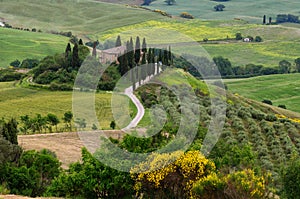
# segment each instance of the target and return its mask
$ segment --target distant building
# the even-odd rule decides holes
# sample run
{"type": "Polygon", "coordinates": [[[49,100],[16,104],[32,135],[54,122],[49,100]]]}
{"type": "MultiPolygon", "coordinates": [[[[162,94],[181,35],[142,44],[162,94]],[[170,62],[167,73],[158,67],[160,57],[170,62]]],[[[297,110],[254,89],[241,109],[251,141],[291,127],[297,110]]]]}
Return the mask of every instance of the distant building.
{"type": "Polygon", "coordinates": [[[249,38],[244,38],[244,40],[242,41],[247,42],[251,42],[251,39],[249,38]]]}
{"type": "Polygon", "coordinates": [[[121,46],[117,47],[101,51],[100,58],[100,62],[103,63],[110,63],[116,61],[117,63],[117,58],[121,55],[126,51],[126,47],[124,46],[121,46]]]}

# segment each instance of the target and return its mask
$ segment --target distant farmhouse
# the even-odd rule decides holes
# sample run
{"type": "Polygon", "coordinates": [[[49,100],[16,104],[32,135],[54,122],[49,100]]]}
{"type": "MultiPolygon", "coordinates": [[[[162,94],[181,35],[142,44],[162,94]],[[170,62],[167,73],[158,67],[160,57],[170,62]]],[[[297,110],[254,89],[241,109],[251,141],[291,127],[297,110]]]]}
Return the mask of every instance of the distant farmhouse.
{"type": "Polygon", "coordinates": [[[5,27],[5,22],[6,22],[4,18],[0,17],[0,27],[5,27]]]}
{"type": "Polygon", "coordinates": [[[100,58],[100,62],[103,63],[111,63],[115,61],[117,62],[117,58],[121,55],[126,51],[126,47],[124,46],[118,46],[120,47],[116,47],[101,51],[100,58]]]}

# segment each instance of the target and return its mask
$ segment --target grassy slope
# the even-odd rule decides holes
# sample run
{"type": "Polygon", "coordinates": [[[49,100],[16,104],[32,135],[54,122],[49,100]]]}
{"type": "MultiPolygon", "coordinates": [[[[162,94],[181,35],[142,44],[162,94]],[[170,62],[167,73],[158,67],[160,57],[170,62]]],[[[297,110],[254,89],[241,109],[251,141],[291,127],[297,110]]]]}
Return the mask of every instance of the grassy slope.
{"type": "Polygon", "coordinates": [[[16,0],[1,0],[0,16],[6,19],[8,23],[18,26],[31,28],[34,27],[44,30],[51,31],[51,30],[58,31],[71,31],[77,34],[81,34],[90,35],[114,28],[143,22],[144,21],[154,19],[161,18],[159,14],[154,13],[121,5],[109,4],[95,1],[85,0],[78,1],[68,0],[63,1],[57,0],[47,0],[43,1],[33,0],[20,1],[16,0]]]}
{"type": "MultiPolygon", "coordinates": [[[[207,1],[204,2],[194,1],[183,2],[179,0],[177,6],[165,6],[161,0],[153,2],[153,5],[161,4],[162,8],[171,9],[178,11],[187,11],[186,9],[191,7],[196,8],[198,13],[209,18],[210,15],[221,16],[222,21],[207,21],[175,19],[164,18],[158,14],[122,5],[110,4],[85,0],[79,2],[75,2],[70,0],[64,1],[47,1],[28,0],[16,3],[16,0],[3,0],[1,3],[0,16],[5,18],[8,22],[18,26],[31,28],[36,27],[44,30],[67,31],[71,31],[78,35],[86,38],[103,40],[110,39],[115,40],[116,36],[121,34],[123,42],[131,36],[135,37],[137,35],[147,38],[148,43],[169,43],[194,40],[201,41],[205,38],[212,39],[225,39],[227,36],[233,38],[236,32],[240,32],[245,36],[249,35],[254,36],[261,35],[265,42],[257,44],[234,43],[212,44],[203,44],[204,49],[212,56],[221,56],[228,57],[233,63],[233,65],[242,65],[250,63],[261,64],[271,67],[277,66],[279,61],[285,59],[291,62],[297,57],[300,50],[300,46],[296,45],[295,41],[300,41],[300,31],[297,27],[285,26],[265,26],[254,24],[249,24],[244,21],[227,21],[234,17],[226,17],[231,11],[225,11],[221,13],[214,12],[206,8],[206,4],[214,4],[217,2],[207,1]],[[176,35],[161,29],[169,29],[177,32],[176,35]],[[52,13],[47,15],[43,13],[52,13]]],[[[241,8],[244,4],[247,6],[251,5],[253,9],[247,9],[245,15],[258,16],[262,10],[267,13],[272,9],[262,6],[268,4],[271,0],[264,0],[264,3],[243,2],[239,1],[227,2],[234,11],[241,8]]],[[[289,3],[285,2],[285,7],[282,3],[270,4],[280,9],[271,8],[277,12],[285,9],[292,13],[294,7],[294,1],[289,3]]],[[[181,51],[188,52],[193,54],[198,51],[194,46],[184,45],[181,51]]],[[[260,19],[257,23],[262,23],[260,19]]]]}
{"type": "Polygon", "coordinates": [[[286,105],[288,109],[293,111],[300,112],[300,106],[299,102],[300,98],[299,90],[300,86],[299,77],[300,79],[300,74],[288,74],[284,75],[276,75],[257,77],[247,79],[231,80],[225,80],[226,83],[230,91],[237,93],[248,98],[253,99],[258,101],[262,101],[264,99],[268,99],[272,101],[275,106],[282,104],[286,105]]]}
{"type": "MultiPolygon", "coordinates": [[[[40,114],[44,116],[50,113],[56,114],[59,118],[62,118],[64,113],[72,110],[72,92],[53,92],[45,90],[37,90],[25,88],[15,87],[13,82],[5,82],[0,84],[0,108],[1,106],[0,118],[3,117],[7,119],[14,117],[18,119],[23,115],[35,116],[36,114],[40,114]]],[[[107,93],[97,93],[95,99],[95,104],[97,116],[100,123],[100,126],[104,129],[109,129],[110,122],[113,120],[113,115],[111,111],[111,94],[107,93]]],[[[134,118],[136,111],[136,107],[131,102],[130,106],[130,110],[134,113],[132,114],[134,118]]],[[[60,126],[63,127],[63,124],[60,126]]]]}
{"type": "Polygon", "coordinates": [[[35,58],[40,59],[48,55],[52,55],[52,54],[64,52],[64,50],[69,39],[66,37],[55,35],[42,33],[38,33],[16,30],[10,29],[0,28],[0,47],[1,45],[0,52],[0,68],[9,66],[9,63],[17,59],[21,61],[26,58],[35,58]]]}
{"type": "Polygon", "coordinates": [[[237,32],[241,32],[243,36],[261,36],[265,42],[260,43],[230,42],[224,42],[217,44],[205,44],[203,43],[198,45],[180,44],[182,46],[176,47],[181,52],[188,53],[197,55],[200,47],[204,49],[209,53],[211,57],[218,56],[228,57],[232,62],[234,66],[239,65],[243,65],[251,63],[264,65],[270,67],[278,66],[279,61],[284,59],[293,63],[295,59],[299,57],[300,46],[295,42],[300,41],[300,30],[296,28],[283,26],[280,25],[270,26],[254,24],[249,24],[242,21],[218,21],[184,20],[180,19],[174,20],[164,19],[166,20],[154,21],[149,21],[145,23],[132,25],[114,29],[105,32],[98,36],[104,40],[107,39],[114,39],[120,34],[124,41],[131,36],[139,35],[141,37],[146,37],[149,44],[160,44],[179,43],[189,41],[201,41],[205,38],[208,38],[209,40],[218,39],[234,38],[237,32]]]}
{"type": "Polygon", "coordinates": [[[155,9],[160,9],[177,16],[179,16],[181,12],[189,12],[194,16],[203,19],[213,20],[218,19],[220,20],[238,18],[245,19],[254,22],[262,22],[262,17],[265,13],[268,17],[271,16],[275,20],[276,15],[283,13],[296,14],[300,14],[297,8],[298,2],[297,0],[281,1],[266,0],[258,2],[254,1],[237,0],[233,0],[226,2],[219,2],[203,0],[193,1],[180,0],[176,0],[177,5],[171,6],[167,6],[164,0],[157,0],[151,4],[150,8],[155,9]],[[223,12],[215,12],[213,8],[216,5],[221,3],[225,5],[226,7],[223,12]]]}

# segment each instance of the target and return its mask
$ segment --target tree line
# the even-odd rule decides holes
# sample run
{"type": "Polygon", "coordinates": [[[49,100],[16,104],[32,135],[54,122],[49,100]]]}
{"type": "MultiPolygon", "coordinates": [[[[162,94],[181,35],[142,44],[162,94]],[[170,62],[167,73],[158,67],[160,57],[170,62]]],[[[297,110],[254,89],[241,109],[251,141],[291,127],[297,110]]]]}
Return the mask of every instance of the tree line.
{"type": "MultiPolygon", "coordinates": [[[[143,38],[142,44],[141,44],[139,36],[136,36],[135,47],[134,46],[132,37],[126,43],[126,49],[124,53],[118,57],[119,66],[118,64],[118,70],[121,76],[125,75],[131,69],[131,73],[130,75],[133,86],[133,89],[135,89],[137,81],[140,85],[147,77],[158,74],[161,70],[165,70],[169,66],[173,65],[173,58],[170,46],[169,49],[147,48],[146,38],[143,38]]],[[[120,36],[118,36],[116,42],[116,46],[121,46],[122,44],[120,36]]]]}
{"type": "MultiPolygon", "coordinates": [[[[218,67],[217,68],[223,78],[245,78],[264,75],[281,74],[296,73],[300,73],[300,58],[294,59],[294,65],[290,62],[286,60],[280,61],[276,67],[264,67],[263,65],[251,64],[247,64],[243,66],[233,66],[230,60],[221,56],[213,57],[212,64],[211,61],[204,58],[196,58],[192,56],[187,56],[192,59],[196,59],[197,63],[197,67],[201,67],[204,73],[205,74],[199,74],[198,70],[196,70],[194,65],[186,61],[184,57],[178,59],[174,59],[174,67],[182,68],[186,70],[194,76],[200,78],[204,75],[207,78],[214,77],[213,70],[214,72],[214,67],[218,67]]],[[[217,76],[217,74],[214,75],[217,76]]]]}
{"type": "MultiPolygon", "coordinates": [[[[36,116],[32,117],[25,115],[20,117],[20,122],[21,120],[22,126],[20,127],[20,131],[24,134],[28,134],[29,132],[36,133],[43,133],[49,132],[51,133],[55,131],[55,132],[59,132],[58,128],[58,124],[62,122],[61,121],[55,114],[49,113],[45,116],[40,115],[42,114],[36,114],[36,116]],[[55,126],[55,130],[53,129],[55,126]]],[[[65,125],[64,131],[65,130],[72,131],[72,127],[73,113],[70,111],[64,113],[64,116],[60,119],[62,119],[65,125]]]]}

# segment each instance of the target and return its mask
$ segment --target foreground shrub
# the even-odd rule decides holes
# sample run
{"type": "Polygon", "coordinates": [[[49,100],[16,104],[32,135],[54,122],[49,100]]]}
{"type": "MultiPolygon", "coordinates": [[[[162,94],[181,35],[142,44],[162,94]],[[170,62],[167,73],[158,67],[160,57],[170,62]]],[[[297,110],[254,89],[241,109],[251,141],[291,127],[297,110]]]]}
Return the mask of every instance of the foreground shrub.
{"type": "Polygon", "coordinates": [[[300,160],[293,160],[284,170],[282,177],[283,183],[283,189],[287,197],[287,198],[292,199],[300,198],[300,160]]]}
{"type": "Polygon", "coordinates": [[[143,195],[150,198],[190,198],[192,194],[192,188],[194,183],[199,180],[207,176],[212,173],[215,169],[214,163],[207,159],[198,151],[190,151],[184,154],[182,151],[178,151],[170,154],[154,154],[150,157],[149,157],[147,162],[142,163],[131,170],[132,177],[135,181],[135,189],[139,195],[143,195]]]}

